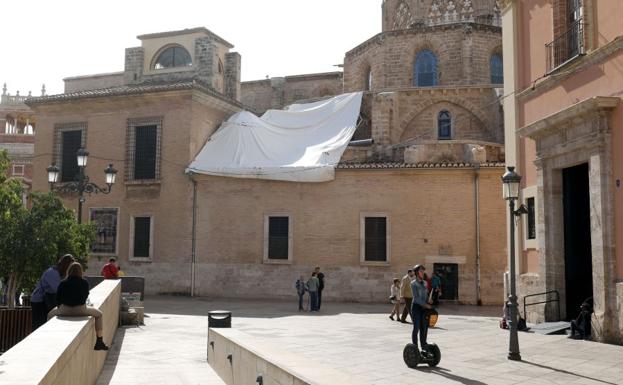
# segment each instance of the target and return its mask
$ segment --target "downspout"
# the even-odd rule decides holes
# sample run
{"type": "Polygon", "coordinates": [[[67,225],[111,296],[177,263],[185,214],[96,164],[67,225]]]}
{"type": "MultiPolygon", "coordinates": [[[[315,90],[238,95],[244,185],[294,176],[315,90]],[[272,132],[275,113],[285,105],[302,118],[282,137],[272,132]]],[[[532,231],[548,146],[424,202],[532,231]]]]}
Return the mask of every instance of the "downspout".
{"type": "Polygon", "coordinates": [[[192,241],[191,252],[191,279],[190,296],[194,298],[195,284],[196,246],[196,219],[197,197],[197,183],[193,176],[192,171],[189,176],[193,185],[193,190],[192,213],[192,232],[191,237],[192,241]]]}
{"type": "Polygon", "coordinates": [[[479,173],[480,165],[476,164],[474,167],[474,199],[476,226],[476,289],[477,305],[482,307],[481,290],[481,273],[480,240],[480,220],[479,197],[479,173]]]}

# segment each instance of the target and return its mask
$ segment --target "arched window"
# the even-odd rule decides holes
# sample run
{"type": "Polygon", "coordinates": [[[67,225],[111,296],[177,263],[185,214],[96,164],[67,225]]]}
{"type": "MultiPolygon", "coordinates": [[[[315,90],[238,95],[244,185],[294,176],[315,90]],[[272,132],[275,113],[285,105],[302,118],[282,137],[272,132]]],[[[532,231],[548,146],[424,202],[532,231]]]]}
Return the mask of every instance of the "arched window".
{"type": "Polygon", "coordinates": [[[503,76],[503,63],[501,55],[497,54],[492,54],[490,61],[491,83],[494,84],[503,84],[504,81],[503,76]]]}
{"type": "Polygon", "coordinates": [[[186,67],[192,65],[192,61],[190,55],[187,50],[180,46],[173,46],[166,49],[160,53],[154,65],[154,69],[161,69],[179,67],[186,67]]]}
{"type": "Polygon", "coordinates": [[[443,140],[451,139],[451,117],[450,113],[446,110],[441,110],[438,115],[438,139],[443,140]]]}
{"type": "Polygon", "coordinates": [[[371,90],[372,86],[372,72],[369,68],[365,74],[364,85],[364,90],[367,91],[371,90]]]}
{"type": "Polygon", "coordinates": [[[437,59],[434,53],[429,50],[423,50],[417,54],[414,66],[414,75],[413,80],[414,86],[420,87],[433,86],[437,85],[437,59]]]}

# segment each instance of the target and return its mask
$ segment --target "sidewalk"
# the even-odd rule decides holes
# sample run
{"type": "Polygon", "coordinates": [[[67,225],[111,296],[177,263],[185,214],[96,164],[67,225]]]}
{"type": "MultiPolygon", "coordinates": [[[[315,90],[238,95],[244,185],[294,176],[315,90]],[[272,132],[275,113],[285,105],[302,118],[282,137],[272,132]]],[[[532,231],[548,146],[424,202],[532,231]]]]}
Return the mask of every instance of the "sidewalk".
{"type": "Polygon", "coordinates": [[[429,341],[437,343],[443,352],[439,368],[433,369],[424,366],[416,370],[407,368],[402,359],[402,349],[410,339],[411,325],[388,320],[390,305],[346,304],[326,303],[320,313],[298,313],[295,303],[246,301],[212,301],[179,297],[151,297],[146,299],[146,327],[122,330],[123,345],[116,364],[111,354],[98,384],[220,384],[205,361],[207,310],[225,309],[233,311],[233,327],[281,346],[286,350],[337,370],[350,374],[356,379],[377,385],[426,384],[493,384],[623,384],[623,347],[568,339],[564,336],[545,336],[529,333],[520,333],[521,362],[507,361],[508,332],[498,328],[499,309],[495,307],[445,306],[440,308],[440,318],[436,328],[429,331],[429,341]],[[104,380],[112,375],[112,382],[104,380]]]}

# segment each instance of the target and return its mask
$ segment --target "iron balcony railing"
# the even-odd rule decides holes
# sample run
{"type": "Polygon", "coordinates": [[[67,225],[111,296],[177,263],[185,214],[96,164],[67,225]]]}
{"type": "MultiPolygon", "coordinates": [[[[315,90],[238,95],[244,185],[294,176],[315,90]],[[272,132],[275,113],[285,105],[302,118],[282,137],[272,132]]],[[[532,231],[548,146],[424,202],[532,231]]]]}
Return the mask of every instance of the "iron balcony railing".
{"type": "Polygon", "coordinates": [[[584,20],[581,18],[571,24],[568,30],[555,38],[552,42],[546,44],[547,73],[549,73],[570,60],[584,53],[584,20]]]}

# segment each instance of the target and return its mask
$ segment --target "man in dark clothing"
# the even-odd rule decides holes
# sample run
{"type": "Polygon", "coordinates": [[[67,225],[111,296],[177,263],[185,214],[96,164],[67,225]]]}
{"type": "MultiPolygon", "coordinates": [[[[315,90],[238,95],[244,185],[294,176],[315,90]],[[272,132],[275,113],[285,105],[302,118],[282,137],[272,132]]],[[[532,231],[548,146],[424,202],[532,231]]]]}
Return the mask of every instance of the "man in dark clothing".
{"type": "Polygon", "coordinates": [[[322,292],[324,288],[324,281],[325,277],[324,273],[320,272],[320,267],[317,266],[314,270],[319,281],[319,284],[317,296],[318,297],[317,304],[317,310],[320,310],[322,299],[322,292]]]}
{"type": "Polygon", "coordinates": [[[571,321],[571,333],[569,338],[576,339],[589,339],[591,334],[591,315],[593,312],[593,302],[592,297],[585,300],[582,304],[580,308],[581,309],[580,313],[576,319],[571,321]]]}

